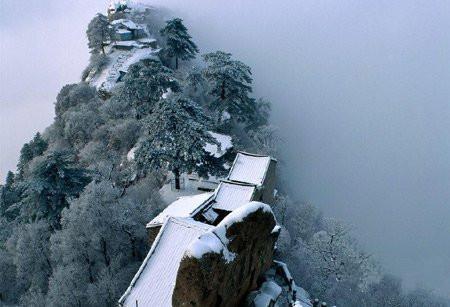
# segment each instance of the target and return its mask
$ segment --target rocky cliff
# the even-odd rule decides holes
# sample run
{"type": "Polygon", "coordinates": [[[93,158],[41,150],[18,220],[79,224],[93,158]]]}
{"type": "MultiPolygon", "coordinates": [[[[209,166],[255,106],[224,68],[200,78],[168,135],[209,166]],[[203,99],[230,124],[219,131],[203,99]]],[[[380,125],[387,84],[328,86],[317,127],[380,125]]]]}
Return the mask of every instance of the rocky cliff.
{"type": "Polygon", "coordinates": [[[209,232],[201,236],[192,243],[182,259],[176,280],[176,284],[172,298],[173,306],[236,306],[242,303],[247,293],[256,288],[258,278],[272,265],[274,245],[278,236],[278,229],[275,218],[269,206],[263,203],[253,202],[232,212],[218,225],[209,232]]]}

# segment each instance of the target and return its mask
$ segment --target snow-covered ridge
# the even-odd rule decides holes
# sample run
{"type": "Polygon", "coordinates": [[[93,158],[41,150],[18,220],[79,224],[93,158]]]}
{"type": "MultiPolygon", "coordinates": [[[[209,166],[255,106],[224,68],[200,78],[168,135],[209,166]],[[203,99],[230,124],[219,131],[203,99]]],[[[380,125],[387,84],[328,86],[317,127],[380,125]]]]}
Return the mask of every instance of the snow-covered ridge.
{"type": "Polygon", "coordinates": [[[86,81],[91,85],[104,92],[110,92],[123,77],[127,72],[130,66],[144,59],[159,59],[157,55],[159,51],[156,39],[152,37],[145,24],[141,24],[135,21],[131,20],[132,13],[140,12],[143,13],[148,9],[153,9],[147,5],[130,3],[129,1],[119,0],[121,1],[112,1],[108,10],[109,19],[110,39],[104,42],[105,46],[105,54],[107,58],[107,64],[98,71],[94,69],[87,76],[86,81]],[[121,13],[120,18],[114,17],[117,12],[121,13]]]}
{"type": "Polygon", "coordinates": [[[129,45],[133,48],[130,50],[114,50],[111,48],[107,55],[109,59],[108,65],[103,68],[102,71],[98,72],[91,78],[87,80],[90,84],[100,90],[110,92],[116,85],[127,71],[130,66],[144,59],[158,59],[157,54],[157,50],[151,49],[150,48],[140,49],[135,41],[120,42],[121,45],[129,45]]]}

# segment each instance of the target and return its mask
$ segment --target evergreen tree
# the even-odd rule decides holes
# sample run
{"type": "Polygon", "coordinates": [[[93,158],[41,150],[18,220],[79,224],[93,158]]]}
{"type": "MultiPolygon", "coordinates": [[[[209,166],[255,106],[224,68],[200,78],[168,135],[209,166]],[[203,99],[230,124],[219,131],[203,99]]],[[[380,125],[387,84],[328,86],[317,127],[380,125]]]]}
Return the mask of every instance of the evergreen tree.
{"type": "Polygon", "coordinates": [[[1,246],[0,249],[0,270],[1,274],[2,282],[0,282],[0,306],[7,306],[11,305],[12,307],[14,301],[16,297],[16,269],[13,261],[13,257],[11,253],[10,253],[5,249],[1,246]]]}
{"type": "Polygon", "coordinates": [[[30,176],[27,181],[26,201],[25,215],[32,219],[46,217],[51,221],[52,226],[58,226],[61,212],[63,208],[67,207],[69,198],[73,197],[77,197],[84,187],[90,180],[87,172],[76,165],[75,156],[67,151],[53,151],[42,157],[36,159],[30,169],[30,176]]]}
{"type": "Polygon", "coordinates": [[[8,171],[5,181],[5,187],[7,188],[11,188],[14,182],[15,176],[13,172],[9,171],[8,171]]]}
{"type": "Polygon", "coordinates": [[[17,166],[19,174],[19,178],[21,179],[28,164],[32,159],[41,155],[47,150],[48,144],[42,137],[38,131],[33,139],[28,143],[24,144],[21,150],[20,155],[19,162],[17,166]]]}
{"type": "Polygon", "coordinates": [[[135,109],[137,119],[142,118],[151,113],[154,106],[161,98],[162,95],[169,90],[175,92],[179,90],[179,85],[176,79],[174,78],[172,70],[165,67],[158,61],[152,60],[143,60],[131,66],[124,78],[124,84],[119,96],[119,99],[128,103],[135,109]]]}
{"type": "Polygon", "coordinates": [[[88,25],[88,28],[86,32],[88,40],[88,47],[90,48],[92,53],[99,53],[100,51],[105,54],[104,46],[105,48],[105,43],[110,37],[109,23],[107,18],[105,15],[98,13],[90,22],[88,25]]]}
{"type": "Polygon", "coordinates": [[[97,93],[95,88],[83,82],[78,84],[68,84],[63,87],[58,94],[56,99],[55,108],[55,112],[57,119],[60,119],[63,114],[70,109],[74,107],[79,106],[82,104],[86,104],[94,100],[98,99],[97,93]]]}
{"type": "Polygon", "coordinates": [[[20,153],[19,161],[17,167],[19,175],[21,178],[23,176],[26,166],[33,158],[33,153],[31,149],[31,147],[29,143],[27,143],[22,146],[20,153]]]}
{"type": "Polygon", "coordinates": [[[14,244],[15,257],[14,261],[16,266],[16,278],[18,294],[26,293],[29,295],[34,293],[46,293],[48,285],[48,280],[51,274],[52,269],[50,261],[50,241],[51,227],[48,221],[40,220],[28,224],[24,224],[15,229],[15,233],[10,243],[14,244]]]}
{"type": "MultiPolygon", "coordinates": [[[[136,196],[129,200],[125,197],[120,198],[121,190],[113,187],[112,183],[108,181],[92,182],[87,186],[79,198],[72,200],[69,207],[62,212],[62,228],[51,236],[51,252],[52,261],[55,265],[49,286],[48,305],[55,306],[114,306],[144,258],[147,248],[147,237],[145,226],[149,217],[153,216],[151,208],[153,201],[147,202],[141,202],[136,196]]],[[[157,194],[151,185],[146,184],[145,189],[157,194]]]]}
{"type": "Polygon", "coordinates": [[[174,175],[176,188],[180,189],[180,174],[184,172],[190,172],[200,169],[208,154],[204,149],[206,143],[216,143],[215,139],[207,132],[207,125],[209,119],[195,102],[177,95],[173,95],[167,99],[160,102],[154,113],[150,115],[146,124],[147,136],[145,140],[141,143],[136,153],[136,159],[139,169],[144,170],[157,169],[161,168],[170,170],[174,175]]]}
{"type": "Polygon", "coordinates": [[[167,21],[166,25],[160,32],[163,37],[166,37],[167,43],[167,47],[162,51],[170,57],[175,59],[175,68],[178,69],[178,65],[179,59],[184,60],[194,59],[197,52],[199,52],[198,48],[194,42],[190,39],[192,38],[188,33],[187,29],[180,18],[174,18],[174,19],[167,21]]]}
{"type": "Polygon", "coordinates": [[[14,219],[17,215],[9,210],[15,203],[19,201],[19,192],[14,185],[15,176],[10,170],[7,175],[5,185],[1,186],[0,184],[0,215],[10,220],[14,219]]]}
{"type": "Polygon", "coordinates": [[[210,53],[203,56],[207,64],[207,68],[203,71],[205,78],[210,82],[210,90],[209,94],[214,98],[211,107],[218,112],[218,121],[222,123],[226,111],[232,116],[236,117],[237,120],[245,122],[251,121],[255,108],[255,100],[248,95],[253,91],[251,86],[252,80],[250,67],[239,61],[231,59],[231,53],[227,53],[220,51],[210,53]]]}

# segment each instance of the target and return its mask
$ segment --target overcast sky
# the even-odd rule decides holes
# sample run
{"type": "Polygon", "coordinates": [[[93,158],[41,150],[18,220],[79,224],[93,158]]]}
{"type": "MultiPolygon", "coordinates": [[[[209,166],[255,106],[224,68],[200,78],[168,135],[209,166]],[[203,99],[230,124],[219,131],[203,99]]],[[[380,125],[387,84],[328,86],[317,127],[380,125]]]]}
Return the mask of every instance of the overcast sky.
{"type": "MultiPolygon", "coordinates": [[[[380,259],[387,270],[403,277],[408,285],[424,284],[445,294],[450,292],[450,11],[450,1],[399,1],[247,0],[221,0],[211,1],[159,0],[152,3],[166,5],[183,17],[203,52],[220,49],[230,52],[254,68],[255,95],[265,97],[273,101],[273,122],[281,128],[284,140],[282,158],[289,180],[289,186],[297,199],[315,204],[329,216],[339,217],[353,224],[355,232],[370,252],[380,259]]],[[[90,18],[106,7],[106,1],[49,1],[1,0],[0,5],[0,117],[0,173],[3,178],[7,169],[14,168],[21,145],[52,121],[54,98],[63,84],[77,81],[88,58],[85,35],[85,29],[90,18]]]]}

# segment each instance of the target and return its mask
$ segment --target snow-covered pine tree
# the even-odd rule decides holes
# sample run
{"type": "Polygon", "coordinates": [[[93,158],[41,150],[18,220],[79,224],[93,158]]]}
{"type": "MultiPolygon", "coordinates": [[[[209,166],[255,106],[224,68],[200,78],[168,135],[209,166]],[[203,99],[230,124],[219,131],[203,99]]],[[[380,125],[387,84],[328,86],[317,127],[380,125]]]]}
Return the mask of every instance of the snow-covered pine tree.
{"type": "Polygon", "coordinates": [[[136,162],[139,170],[143,171],[155,169],[166,169],[174,173],[176,189],[180,189],[180,174],[186,172],[190,172],[198,170],[208,154],[204,148],[207,142],[215,144],[216,142],[208,132],[207,127],[210,120],[196,103],[189,99],[176,95],[172,95],[167,99],[161,100],[154,112],[148,118],[146,124],[147,136],[141,143],[136,153],[136,162]]]}
{"type": "Polygon", "coordinates": [[[24,219],[33,220],[43,218],[47,218],[53,227],[59,227],[60,212],[68,205],[68,199],[72,197],[77,197],[83,189],[89,182],[90,178],[85,170],[77,167],[74,155],[68,151],[52,151],[43,156],[36,158],[30,166],[29,177],[26,183],[26,189],[23,209],[24,219]]]}
{"type": "Polygon", "coordinates": [[[144,117],[150,113],[156,103],[160,100],[162,95],[170,89],[173,92],[178,91],[180,87],[177,80],[174,78],[172,70],[162,65],[159,61],[153,60],[143,60],[131,66],[124,78],[124,85],[119,95],[119,99],[127,103],[132,106],[136,113],[136,117],[139,119],[144,117]]]}
{"type": "Polygon", "coordinates": [[[179,59],[184,60],[194,59],[196,55],[199,51],[197,45],[192,41],[187,29],[184,25],[182,19],[178,18],[174,18],[174,19],[167,21],[166,25],[160,32],[161,35],[166,38],[167,42],[167,46],[163,50],[164,53],[171,58],[175,58],[175,69],[178,69],[179,59]]]}
{"type": "Polygon", "coordinates": [[[32,159],[41,155],[47,150],[48,144],[42,137],[38,131],[33,139],[28,143],[24,144],[21,150],[20,155],[19,161],[17,167],[19,173],[18,175],[20,179],[23,175],[25,170],[28,164],[32,159]]]}
{"type": "Polygon", "coordinates": [[[104,46],[105,48],[105,43],[110,37],[109,23],[107,17],[99,12],[90,22],[88,25],[88,28],[86,32],[88,40],[88,46],[91,50],[92,53],[99,53],[100,51],[105,54],[104,46]]]}
{"type": "Polygon", "coordinates": [[[251,86],[252,80],[250,67],[240,61],[232,59],[231,54],[221,51],[205,54],[203,57],[208,66],[204,69],[203,74],[210,84],[210,89],[209,93],[214,99],[211,105],[213,109],[218,111],[218,121],[221,122],[224,116],[224,112],[227,112],[238,120],[244,122],[250,121],[255,110],[255,100],[248,95],[253,91],[251,86]]]}

